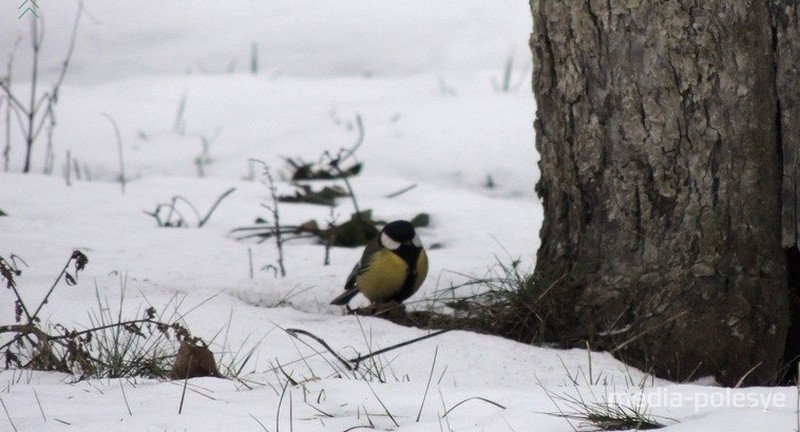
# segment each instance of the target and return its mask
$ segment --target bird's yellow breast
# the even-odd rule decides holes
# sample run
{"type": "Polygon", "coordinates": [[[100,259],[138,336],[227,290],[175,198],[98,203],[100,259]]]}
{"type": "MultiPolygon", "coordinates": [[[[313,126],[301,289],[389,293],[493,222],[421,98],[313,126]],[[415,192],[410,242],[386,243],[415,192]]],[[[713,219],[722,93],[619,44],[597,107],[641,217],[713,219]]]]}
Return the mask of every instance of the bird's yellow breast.
{"type": "MultiPolygon", "coordinates": [[[[406,262],[396,254],[386,250],[380,250],[373,255],[366,270],[356,277],[356,285],[361,293],[374,303],[386,300],[396,294],[403,288],[403,284],[409,274],[406,262]]],[[[428,270],[428,261],[424,251],[421,251],[418,261],[416,280],[414,284],[414,292],[420,286],[428,270]]]]}
{"type": "Polygon", "coordinates": [[[356,284],[359,290],[372,302],[379,302],[387,299],[399,291],[400,291],[408,274],[408,266],[402,258],[388,250],[380,250],[375,252],[366,270],[357,276],[356,280],[356,284]]]}

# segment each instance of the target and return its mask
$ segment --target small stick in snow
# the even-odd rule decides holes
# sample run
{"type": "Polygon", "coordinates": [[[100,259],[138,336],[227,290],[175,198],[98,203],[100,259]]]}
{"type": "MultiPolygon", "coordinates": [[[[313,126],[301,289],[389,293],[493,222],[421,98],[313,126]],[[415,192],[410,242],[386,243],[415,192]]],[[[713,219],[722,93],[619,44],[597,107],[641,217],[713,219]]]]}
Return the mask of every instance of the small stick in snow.
{"type": "Polygon", "coordinates": [[[414,189],[419,185],[416,184],[412,184],[400,190],[385,196],[383,197],[389,199],[394,198],[407,192],[414,189]]]}

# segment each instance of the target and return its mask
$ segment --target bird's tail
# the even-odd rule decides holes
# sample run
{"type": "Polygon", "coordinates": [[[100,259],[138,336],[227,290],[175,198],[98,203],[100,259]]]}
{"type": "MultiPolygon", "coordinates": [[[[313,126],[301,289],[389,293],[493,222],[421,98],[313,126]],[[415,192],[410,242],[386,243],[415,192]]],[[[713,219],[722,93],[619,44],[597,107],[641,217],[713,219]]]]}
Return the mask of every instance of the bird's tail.
{"type": "Polygon", "coordinates": [[[359,291],[355,286],[346,290],[340,295],[331,301],[330,305],[344,305],[348,304],[351,299],[357,295],[359,291]]]}

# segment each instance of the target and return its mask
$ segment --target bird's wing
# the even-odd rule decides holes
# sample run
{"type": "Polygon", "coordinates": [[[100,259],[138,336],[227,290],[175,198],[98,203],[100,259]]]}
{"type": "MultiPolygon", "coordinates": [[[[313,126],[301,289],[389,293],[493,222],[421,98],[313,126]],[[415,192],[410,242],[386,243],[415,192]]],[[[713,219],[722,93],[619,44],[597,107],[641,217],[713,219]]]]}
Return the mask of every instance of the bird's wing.
{"type": "Polygon", "coordinates": [[[359,274],[363,269],[360,261],[356,263],[356,264],[347,279],[345,286],[345,291],[334,299],[331,303],[333,305],[345,305],[353,298],[360,292],[356,286],[356,279],[359,274]]]}
{"type": "Polygon", "coordinates": [[[378,237],[377,237],[368,242],[360,260],[356,263],[347,279],[345,286],[345,290],[355,287],[356,281],[356,277],[360,274],[366,271],[374,257],[374,254],[382,249],[379,243],[378,237]]]}
{"type": "Polygon", "coordinates": [[[372,254],[381,249],[378,238],[377,237],[370,241],[367,245],[361,259],[354,266],[346,281],[344,288],[345,292],[336,297],[331,303],[335,305],[342,305],[346,304],[359,293],[358,287],[356,286],[356,282],[358,275],[365,272],[370,263],[372,254]]]}
{"type": "Polygon", "coordinates": [[[348,277],[346,281],[344,289],[347,290],[354,288],[356,283],[356,279],[359,274],[366,268],[366,264],[362,266],[362,262],[360,261],[356,263],[348,277]]]}

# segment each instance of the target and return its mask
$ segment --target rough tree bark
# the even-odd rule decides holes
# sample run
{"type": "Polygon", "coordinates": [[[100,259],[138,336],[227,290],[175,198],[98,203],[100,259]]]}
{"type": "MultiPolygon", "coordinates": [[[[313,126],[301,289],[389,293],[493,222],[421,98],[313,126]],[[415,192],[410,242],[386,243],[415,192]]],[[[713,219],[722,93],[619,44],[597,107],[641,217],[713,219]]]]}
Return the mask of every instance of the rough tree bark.
{"type": "Polygon", "coordinates": [[[723,384],[773,384],[780,376],[790,319],[790,290],[798,259],[800,161],[797,154],[800,113],[797,72],[800,56],[796,0],[530,0],[534,21],[531,45],[534,57],[533,85],[537,103],[536,146],[540,154],[541,179],[536,188],[546,211],[535,273],[539,281],[558,281],[553,291],[564,301],[560,310],[563,339],[588,339],[641,367],[673,379],[713,375],[723,384]]]}

